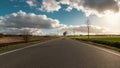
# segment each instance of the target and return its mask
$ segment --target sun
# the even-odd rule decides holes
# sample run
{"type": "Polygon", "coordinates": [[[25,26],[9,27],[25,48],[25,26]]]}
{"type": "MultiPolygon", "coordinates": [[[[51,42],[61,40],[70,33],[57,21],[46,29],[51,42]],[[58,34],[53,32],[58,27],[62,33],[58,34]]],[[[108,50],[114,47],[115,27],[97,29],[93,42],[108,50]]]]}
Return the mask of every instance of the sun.
{"type": "Polygon", "coordinates": [[[120,15],[118,14],[110,14],[106,16],[105,15],[105,20],[108,25],[115,25],[119,24],[119,19],[120,15]]]}
{"type": "Polygon", "coordinates": [[[105,15],[101,18],[102,26],[106,28],[111,32],[115,33],[119,32],[120,26],[120,13],[113,13],[105,15]]]}

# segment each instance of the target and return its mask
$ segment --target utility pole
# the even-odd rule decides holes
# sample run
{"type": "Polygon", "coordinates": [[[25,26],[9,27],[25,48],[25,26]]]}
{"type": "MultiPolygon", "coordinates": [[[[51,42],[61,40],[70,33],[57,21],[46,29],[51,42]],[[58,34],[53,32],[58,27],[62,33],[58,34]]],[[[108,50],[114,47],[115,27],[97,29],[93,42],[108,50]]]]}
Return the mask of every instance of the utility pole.
{"type": "Polygon", "coordinates": [[[87,23],[86,21],[87,25],[88,34],[88,38],[89,40],[90,32],[90,25],[88,17],[87,19],[87,23]]]}
{"type": "Polygon", "coordinates": [[[59,36],[59,29],[57,27],[57,36],[59,36]]]}
{"type": "Polygon", "coordinates": [[[75,29],[73,27],[73,35],[75,38],[75,29]]]}

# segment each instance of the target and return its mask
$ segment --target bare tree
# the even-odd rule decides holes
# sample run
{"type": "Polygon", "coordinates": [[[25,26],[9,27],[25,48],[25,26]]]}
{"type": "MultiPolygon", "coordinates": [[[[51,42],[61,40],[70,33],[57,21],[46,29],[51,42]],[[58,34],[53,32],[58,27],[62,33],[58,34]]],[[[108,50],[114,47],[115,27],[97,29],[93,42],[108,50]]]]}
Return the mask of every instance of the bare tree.
{"type": "Polygon", "coordinates": [[[88,40],[90,37],[89,38],[90,34],[90,22],[88,18],[87,19],[87,23],[86,21],[87,27],[88,33],[87,31],[88,35],[88,40]]]}
{"type": "Polygon", "coordinates": [[[29,30],[25,29],[21,32],[23,32],[23,39],[25,43],[29,42],[30,40],[30,36],[31,34],[29,30]]]}

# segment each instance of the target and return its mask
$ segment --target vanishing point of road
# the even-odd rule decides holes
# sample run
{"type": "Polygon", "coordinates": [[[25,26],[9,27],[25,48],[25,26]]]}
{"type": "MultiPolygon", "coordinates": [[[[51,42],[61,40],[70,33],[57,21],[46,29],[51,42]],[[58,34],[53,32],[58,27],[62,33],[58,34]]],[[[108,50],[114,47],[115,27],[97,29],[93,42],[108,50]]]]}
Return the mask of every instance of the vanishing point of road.
{"type": "Polygon", "coordinates": [[[15,50],[14,52],[12,51],[5,54],[0,54],[0,68],[120,68],[120,53],[115,53],[110,50],[110,51],[106,49],[91,45],[83,43],[78,41],[65,38],[61,38],[53,40],[52,40],[42,43],[26,48],[15,50]]]}

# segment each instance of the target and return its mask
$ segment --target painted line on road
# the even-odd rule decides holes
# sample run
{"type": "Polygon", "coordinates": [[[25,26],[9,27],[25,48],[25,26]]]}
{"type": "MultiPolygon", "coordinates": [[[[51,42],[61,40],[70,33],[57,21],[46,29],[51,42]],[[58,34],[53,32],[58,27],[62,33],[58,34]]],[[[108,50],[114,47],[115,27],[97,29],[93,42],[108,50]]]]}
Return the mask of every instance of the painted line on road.
{"type": "MultiPolygon", "coordinates": [[[[36,45],[38,44],[36,44],[34,45],[32,45],[21,48],[13,50],[6,52],[1,53],[0,56],[10,53],[17,51],[18,51],[28,48],[32,47],[36,45]]],[[[40,44],[40,43],[39,42],[39,44],[40,44]]]]}
{"type": "Polygon", "coordinates": [[[84,43],[83,44],[89,45],[87,46],[93,47],[106,52],[116,55],[120,57],[120,54],[118,53],[116,53],[110,50],[100,47],[88,44],[84,43]]]}
{"type": "Polygon", "coordinates": [[[76,42],[81,43],[87,45],[91,47],[93,47],[106,52],[116,55],[120,57],[120,53],[113,50],[113,51],[109,49],[100,47],[98,46],[93,45],[81,42],[76,40],[71,39],[69,40],[78,41],[76,42]]]}
{"type": "MultiPolygon", "coordinates": [[[[30,48],[30,47],[37,46],[37,45],[40,45],[57,39],[48,40],[49,41],[41,42],[42,43],[34,44],[34,45],[27,46],[22,48],[19,48],[14,50],[8,51],[8,52],[4,52],[0,54],[1,57],[3,55],[18,51],[23,50],[23,49],[30,48]]],[[[57,38],[58,39],[58,38],[57,38]]]]}
{"type": "Polygon", "coordinates": [[[94,47],[100,49],[107,52],[114,54],[118,56],[120,56],[120,54],[114,52],[109,50],[98,47],[94,47]]]}
{"type": "MultiPolygon", "coordinates": [[[[87,45],[91,47],[93,47],[106,52],[116,55],[120,57],[120,53],[119,52],[115,52],[106,48],[104,48],[97,46],[85,43],[78,41],[77,40],[69,39],[70,40],[77,41],[75,42],[81,43],[87,45]]],[[[67,37],[67,39],[68,39],[68,38],[67,37]]]]}

